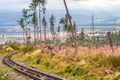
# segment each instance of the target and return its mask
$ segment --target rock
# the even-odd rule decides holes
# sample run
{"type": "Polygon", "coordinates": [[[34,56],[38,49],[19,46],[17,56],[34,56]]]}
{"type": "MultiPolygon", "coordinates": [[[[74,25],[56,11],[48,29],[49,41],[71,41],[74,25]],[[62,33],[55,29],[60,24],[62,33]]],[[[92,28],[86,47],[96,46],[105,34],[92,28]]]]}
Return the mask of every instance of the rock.
{"type": "Polygon", "coordinates": [[[20,49],[22,50],[25,46],[24,45],[20,45],[19,48],[20,49]]]}
{"type": "Polygon", "coordinates": [[[112,70],[111,70],[105,70],[105,74],[109,75],[114,73],[113,72],[112,70]]]}
{"type": "Polygon", "coordinates": [[[8,52],[14,51],[14,49],[10,47],[9,47],[4,50],[8,52]]]}
{"type": "Polygon", "coordinates": [[[32,56],[36,56],[40,54],[41,52],[41,50],[39,49],[37,50],[36,50],[32,52],[32,56]]]}
{"type": "Polygon", "coordinates": [[[8,45],[5,45],[1,48],[4,49],[5,49],[9,47],[8,45]]]}
{"type": "Polygon", "coordinates": [[[120,78],[120,72],[116,72],[115,74],[115,78],[120,78]]]}
{"type": "Polygon", "coordinates": [[[77,65],[82,66],[86,64],[86,61],[85,60],[81,60],[80,63],[79,61],[77,65]]]}

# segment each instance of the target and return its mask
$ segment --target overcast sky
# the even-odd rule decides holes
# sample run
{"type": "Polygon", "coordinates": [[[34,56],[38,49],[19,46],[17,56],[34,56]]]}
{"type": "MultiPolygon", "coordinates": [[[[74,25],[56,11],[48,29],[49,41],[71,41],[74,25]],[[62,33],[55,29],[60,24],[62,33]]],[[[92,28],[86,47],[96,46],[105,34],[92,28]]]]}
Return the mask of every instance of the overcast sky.
{"type": "MultiPolygon", "coordinates": [[[[66,0],[68,4],[68,7],[71,9],[78,9],[83,8],[95,10],[110,10],[119,9],[120,5],[120,0],[66,0]]],[[[1,10],[4,11],[18,11],[24,9],[22,8],[27,8],[29,5],[31,1],[32,0],[0,0],[0,12],[1,10]]],[[[47,0],[47,9],[49,10],[60,9],[64,9],[63,0],[47,0]]]]}

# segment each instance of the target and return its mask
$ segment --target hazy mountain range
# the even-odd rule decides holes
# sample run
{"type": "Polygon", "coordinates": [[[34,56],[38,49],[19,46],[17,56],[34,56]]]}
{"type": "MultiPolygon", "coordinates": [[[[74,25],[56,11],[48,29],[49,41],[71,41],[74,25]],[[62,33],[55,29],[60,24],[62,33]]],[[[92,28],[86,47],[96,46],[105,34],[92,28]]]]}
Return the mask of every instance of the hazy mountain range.
{"type": "MultiPolygon", "coordinates": [[[[78,10],[71,10],[70,12],[72,16],[73,22],[76,22],[78,26],[79,25],[91,25],[91,15],[94,14],[95,24],[96,25],[100,25],[100,26],[102,25],[107,26],[105,25],[112,26],[114,24],[114,20],[116,20],[116,24],[118,24],[119,26],[120,22],[120,16],[119,12],[113,12],[115,11],[111,12],[113,11],[109,12],[101,11],[97,12],[85,9],[82,9],[78,10]]],[[[21,17],[22,15],[22,11],[20,12],[0,12],[0,26],[9,26],[18,25],[17,22],[21,17]]],[[[48,23],[49,21],[49,19],[52,14],[56,17],[56,22],[58,22],[58,20],[62,17],[64,17],[65,13],[65,11],[63,10],[50,10],[46,12],[46,16],[48,23]]]]}
{"type": "MultiPolygon", "coordinates": [[[[94,14],[94,18],[95,26],[106,26],[106,28],[104,27],[95,27],[103,30],[106,30],[112,28],[108,26],[114,26],[114,22],[116,21],[116,25],[120,25],[120,15],[119,11],[98,11],[100,12],[85,9],[81,9],[79,10],[70,10],[71,15],[72,17],[72,21],[75,22],[76,22],[77,26],[77,28],[83,28],[80,26],[85,26],[83,27],[87,29],[91,28],[86,26],[91,26],[91,15],[94,14]]],[[[0,12],[0,34],[7,34],[22,33],[22,29],[19,26],[17,22],[21,17],[22,15],[22,11],[18,12],[19,11],[15,12],[0,12]]],[[[64,11],[66,10],[49,10],[47,11],[46,12],[46,17],[48,24],[48,28],[49,26],[49,19],[52,14],[55,16],[56,22],[56,26],[61,18],[62,17],[64,17],[66,12],[64,11]]]]}

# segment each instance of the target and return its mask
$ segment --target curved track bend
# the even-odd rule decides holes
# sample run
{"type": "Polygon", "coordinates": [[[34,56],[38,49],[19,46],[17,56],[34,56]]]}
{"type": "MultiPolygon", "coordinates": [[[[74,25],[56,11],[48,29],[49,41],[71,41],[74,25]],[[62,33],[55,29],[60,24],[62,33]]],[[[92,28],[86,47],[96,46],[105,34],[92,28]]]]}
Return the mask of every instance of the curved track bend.
{"type": "Polygon", "coordinates": [[[17,63],[11,59],[13,55],[18,54],[16,53],[12,53],[7,55],[3,58],[2,62],[5,66],[6,64],[7,66],[12,68],[16,71],[21,74],[29,77],[33,79],[34,80],[69,80],[64,78],[63,78],[56,75],[41,71],[36,70],[32,68],[24,66],[18,63],[17,63]]]}

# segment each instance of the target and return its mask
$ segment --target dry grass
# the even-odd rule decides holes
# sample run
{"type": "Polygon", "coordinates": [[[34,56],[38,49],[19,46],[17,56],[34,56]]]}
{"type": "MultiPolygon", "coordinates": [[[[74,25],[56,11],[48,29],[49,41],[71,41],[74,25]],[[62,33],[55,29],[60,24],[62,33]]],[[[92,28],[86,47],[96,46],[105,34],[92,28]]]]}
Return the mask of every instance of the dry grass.
{"type": "Polygon", "coordinates": [[[83,80],[81,79],[90,80],[88,79],[93,80],[93,79],[100,80],[110,80],[119,79],[120,77],[120,66],[119,68],[120,62],[119,63],[120,55],[120,47],[114,47],[114,51],[116,52],[111,52],[110,48],[108,46],[98,47],[78,47],[78,54],[74,57],[72,56],[74,51],[74,48],[72,47],[62,46],[61,50],[56,53],[52,58],[49,58],[50,53],[46,52],[48,53],[44,52],[47,51],[47,48],[44,48],[45,51],[43,51],[39,49],[37,49],[32,52],[31,52],[24,54],[20,55],[18,54],[16,58],[18,57],[31,66],[35,67],[36,69],[43,70],[60,75],[61,76],[69,78],[73,78],[77,80],[83,80]],[[111,79],[108,79],[109,78],[111,79]]]}
{"type": "MultiPolygon", "coordinates": [[[[108,56],[106,55],[120,55],[120,46],[116,46],[118,47],[114,46],[114,52],[112,52],[111,48],[109,46],[105,46],[99,47],[100,46],[94,47],[89,47],[85,46],[87,47],[78,47],[78,54],[76,55],[85,55],[89,54],[92,55],[96,55],[100,54],[108,56]]],[[[65,53],[66,52],[70,54],[74,53],[74,48],[72,47],[63,46],[61,50],[60,49],[59,53],[65,53]]]]}

